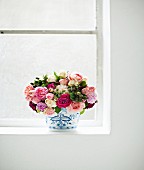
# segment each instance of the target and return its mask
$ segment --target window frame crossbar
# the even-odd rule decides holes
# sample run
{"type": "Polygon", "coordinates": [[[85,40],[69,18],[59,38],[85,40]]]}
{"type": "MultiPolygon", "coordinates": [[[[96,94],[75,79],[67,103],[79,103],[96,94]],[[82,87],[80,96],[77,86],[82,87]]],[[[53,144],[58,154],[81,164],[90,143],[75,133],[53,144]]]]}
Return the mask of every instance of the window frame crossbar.
{"type": "Polygon", "coordinates": [[[0,34],[97,34],[97,30],[0,30],[0,34]]]}

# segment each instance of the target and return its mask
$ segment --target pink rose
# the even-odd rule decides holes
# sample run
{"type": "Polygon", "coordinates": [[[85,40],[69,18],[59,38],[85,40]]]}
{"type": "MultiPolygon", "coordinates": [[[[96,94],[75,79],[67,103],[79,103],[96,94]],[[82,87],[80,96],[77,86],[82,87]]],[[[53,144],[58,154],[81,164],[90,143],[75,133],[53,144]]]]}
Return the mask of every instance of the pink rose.
{"type": "Polygon", "coordinates": [[[82,75],[78,74],[70,74],[69,77],[70,80],[75,80],[73,81],[81,82],[83,78],[82,75]]]}
{"type": "Polygon", "coordinates": [[[51,83],[47,85],[47,88],[50,89],[50,88],[55,89],[55,84],[53,83],[51,83]]]}
{"type": "Polygon", "coordinates": [[[81,102],[75,102],[73,101],[67,108],[68,111],[71,112],[80,112],[84,109],[82,108],[85,108],[85,103],[81,102]]]}
{"type": "Polygon", "coordinates": [[[53,92],[55,88],[56,88],[54,83],[51,83],[47,85],[48,90],[49,92],[53,92]]]}
{"type": "Polygon", "coordinates": [[[35,91],[35,95],[38,99],[43,100],[46,98],[46,93],[47,95],[48,91],[46,87],[36,87],[35,91]]]}
{"type": "Polygon", "coordinates": [[[68,84],[68,80],[66,79],[60,79],[59,81],[61,85],[67,85],[68,84]]]}
{"type": "Polygon", "coordinates": [[[44,114],[49,115],[55,114],[53,113],[55,112],[54,109],[50,108],[46,108],[44,111],[44,114]]]}
{"type": "Polygon", "coordinates": [[[29,92],[26,96],[26,100],[28,101],[32,101],[34,94],[33,90],[29,91],[29,92]]]}
{"type": "Polygon", "coordinates": [[[88,87],[82,89],[82,93],[88,95],[89,93],[93,93],[95,91],[95,87],[90,87],[86,86],[88,87]]]}
{"type": "Polygon", "coordinates": [[[88,97],[87,102],[91,104],[95,103],[97,99],[97,97],[96,93],[92,92],[88,94],[87,97],[88,97]]]}
{"type": "Polygon", "coordinates": [[[54,94],[52,93],[48,93],[47,95],[46,93],[46,98],[52,100],[54,98],[54,94]]]}
{"type": "Polygon", "coordinates": [[[47,106],[45,103],[41,102],[39,102],[36,107],[38,110],[43,112],[45,108],[46,110],[47,106]]]}
{"type": "Polygon", "coordinates": [[[26,95],[26,99],[27,101],[31,101],[33,97],[34,93],[34,87],[31,85],[29,85],[25,88],[24,93],[26,95]]]}
{"type": "Polygon", "coordinates": [[[90,87],[86,86],[88,87],[82,89],[82,93],[86,95],[87,95],[87,102],[91,104],[95,103],[97,99],[97,96],[95,92],[95,87],[90,87]]]}
{"type": "Polygon", "coordinates": [[[31,85],[29,85],[25,88],[24,93],[26,96],[30,94],[28,93],[32,90],[34,90],[34,87],[31,85]]]}
{"type": "Polygon", "coordinates": [[[36,104],[40,102],[41,100],[34,95],[32,99],[32,102],[36,104]]]}
{"type": "Polygon", "coordinates": [[[95,87],[89,87],[89,92],[94,92],[95,91],[95,87]]]}
{"type": "Polygon", "coordinates": [[[26,87],[25,91],[26,99],[27,101],[31,101],[35,104],[36,104],[41,101],[40,100],[40,99],[35,96],[35,90],[32,85],[30,85],[26,87]]]}
{"type": "Polygon", "coordinates": [[[64,108],[68,107],[71,103],[70,95],[68,94],[62,94],[60,97],[60,99],[59,97],[56,103],[59,108],[64,108]]]}

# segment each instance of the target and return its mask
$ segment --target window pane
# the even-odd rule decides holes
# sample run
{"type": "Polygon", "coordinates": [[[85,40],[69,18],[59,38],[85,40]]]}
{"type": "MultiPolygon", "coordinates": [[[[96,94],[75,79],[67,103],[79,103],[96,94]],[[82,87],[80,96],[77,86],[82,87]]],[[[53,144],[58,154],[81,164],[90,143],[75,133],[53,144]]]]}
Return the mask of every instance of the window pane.
{"type": "MultiPolygon", "coordinates": [[[[34,114],[34,112],[28,107],[28,103],[29,102],[25,101],[23,92],[26,85],[28,85],[35,77],[40,76],[44,74],[50,74],[54,71],[66,70],[71,72],[75,71],[79,72],[88,77],[89,84],[95,86],[96,82],[96,35],[1,35],[0,38],[0,78],[0,86],[1,92],[0,103],[1,107],[0,118],[38,118],[38,114],[34,114]]],[[[95,110],[94,108],[82,116],[82,119],[93,119],[95,110]]]]}
{"type": "Polygon", "coordinates": [[[33,29],[42,30],[40,29],[49,30],[73,30],[71,29],[78,30],[80,29],[85,30],[91,30],[95,29],[95,22],[96,24],[95,17],[95,11],[96,13],[95,6],[95,0],[22,0],[24,1],[16,0],[1,0],[0,3],[0,29],[33,29]]]}

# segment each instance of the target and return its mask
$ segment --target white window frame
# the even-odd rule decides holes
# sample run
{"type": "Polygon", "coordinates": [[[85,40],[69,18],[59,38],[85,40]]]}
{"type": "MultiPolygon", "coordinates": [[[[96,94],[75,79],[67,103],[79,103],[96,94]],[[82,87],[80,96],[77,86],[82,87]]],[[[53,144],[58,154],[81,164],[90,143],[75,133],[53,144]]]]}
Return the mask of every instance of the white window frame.
{"type": "MultiPolygon", "coordinates": [[[[97,112],[97,119],[93,120],[80,120],[79,124],[79,128],[75,134],[109,134],[111,130],[110,110],[111,100],[111,85],[110,56],[110,1],[108,0],[96,0],[96,17],[97,15],[96,24],[96,30],[88,31],[61,31],[63,30],[55,31],[49,30],[41,31],[36,30],[31,30],[28,32],[34,34],[32,33],[57,34],[94,34],[96,35],[97,45],[97,81],[98,81],[97,85],[97,89],[99,93],[99,97],[98,95],[99,100],[97,112]]],[[[32,128],[33,127],[38,127],[45,128],[45,124],[43,119],[0,119],[0,133],[15,133],[17,132],[16,127],[26,127],[32,129],[27,131],[23,130],[24,135],[25,134],[30,133],[35,134],[39,133],[42,134],[46,132],[41,130],[43,129],[38,128],[36,133],[32,128]],[[13,129],[11,132],[9,128],[13,129]]],[[[15,30],[1,30],[0,32],[6,34],[13,33],[17,34],[22,33],[27,33],[27,31],[15,30]]],[[[53,133],[45,131],[47,132],[45,133],[53,134],[53,133]]]]}

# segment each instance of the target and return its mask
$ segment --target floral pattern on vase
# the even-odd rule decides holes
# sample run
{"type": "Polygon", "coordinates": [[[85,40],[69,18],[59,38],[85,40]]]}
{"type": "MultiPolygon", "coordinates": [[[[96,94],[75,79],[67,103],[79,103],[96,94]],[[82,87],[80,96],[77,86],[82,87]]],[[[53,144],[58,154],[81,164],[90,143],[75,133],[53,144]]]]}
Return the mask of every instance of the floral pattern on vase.
{"type": "Polygon", "coordinates": [[[46,116],[46,122],[48,125],[50,129],[72,129],[76,128],[79,121],[80,113],[71,113],[67,112],[67,109],[66,108],[62,108],[60,112],[59,113],[59,114],[53,116],[53,115],[50,116],[46,116]]]}

